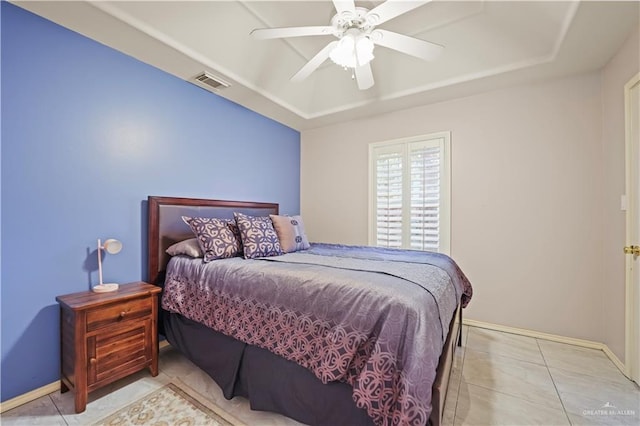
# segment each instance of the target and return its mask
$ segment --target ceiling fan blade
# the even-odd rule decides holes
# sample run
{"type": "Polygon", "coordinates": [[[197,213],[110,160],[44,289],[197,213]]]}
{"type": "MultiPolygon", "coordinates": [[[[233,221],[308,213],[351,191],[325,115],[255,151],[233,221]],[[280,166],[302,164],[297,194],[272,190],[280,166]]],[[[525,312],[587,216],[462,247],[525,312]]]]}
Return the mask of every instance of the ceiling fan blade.
{"type": "Polygon", "coordinates": [[[440,45],[389,31],[380,29],[375,29],[371,35],[371,39],[375,44],[399,51],[424,60],[433,60],[440,54],[444,47],[440,45]]]}
{"type": "Polygon", "coordinates": [[[371,68],[370,63],[355,68],[355,74],[359,90],[366,90],[370,88],[374,85],[374,80],[371,68]]]}
{"type": "Polygon", "coordinates": [[[273,28],[255,29],[249,34],[258,39],[268,39],[307,36],[322,35],[332,35],[334,30],[333,26],[307,26],[303,27],[293,27],[273,28]]]}
{"type": "Polygon", "coordinates": [[[338,44],[337,40],[329,43],[321,50],[299,70],[291,79],[291,81],[301,81],[308,77],[315,70],[328,58],[330,53],[334,47],[338,44]]]}
{"type": "Polygon", "coordinates": [[[355,16],[355,5],[354,0],[333,0],[333,2],[337,12],[337,14],[341,14],[343,12],[349,12],[353,15],[355,16]]]}
{"type": "Polygon", "coordinates": [[[412,10],[425,4],[433,0],[388,0],[368,12],[364,18],[372,25],[379,25],[400,15],[412,10]]]}

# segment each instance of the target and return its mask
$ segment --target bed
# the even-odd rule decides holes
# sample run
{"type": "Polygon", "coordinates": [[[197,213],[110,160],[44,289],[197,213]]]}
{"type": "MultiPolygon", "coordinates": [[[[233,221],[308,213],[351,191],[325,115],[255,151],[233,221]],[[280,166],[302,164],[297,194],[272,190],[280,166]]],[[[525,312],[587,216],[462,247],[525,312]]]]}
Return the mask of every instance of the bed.
{"type": "MultiPolygon", "coordinates": [[[[455,348],[461,343],[462,308],[471,298],[471,286],[455,263],[445,256],[435,255],[433,260],[423,261],[424,253],[322,244],[314,244],[307,250],[269,258],[246,260],[240,257],[206,263],[186,256],[168,256],[166,248],[195,236],[181,216],[232,219],[235,212],[257,217],[279,214],[278,204],[149,196],[148,201],[148,281],[163,287],[160,330],[169,342],[216,381],[228,400],[238,395],[248,398],[253,409],[280,413],[306,424],[321,425],[423,424],[440,425],[455,348]],[[424,321],[422,314],[394,317],[397,308],[391,302],[399,291],[395,286],[402,286],[409,299],[420,310],[433,299],[435,303],[426,313],[433,321],[424,321]],[[420,277],[426,273],[445,283],[433,288],[420,277]],[[299,315],[309,306],[322,306],[322,313],[299,315]],[[307,286],[310,275],[319,281],[322,292],[307,286]],[[299,303],[293,311],[281,308],[285,299],[299,303]],[[341,318],[353,316],[350,311],[356,312],[354,324],[343,325],[341,318]],[[205,301],[197,297],[216,292],[219,300],[205,301]],[[336,284],[341,284],[339,297],[327,296],[336,284]],[[363,277],[376,291],[361,289],[363,277]],[[419,327],[420,333],[399,331],[419,327]],[[357,306],[361,300],[367,302],[366,309],[357,306]],[[334,298],[318,304],[319,297],[334,298]]],[[[400,311],[414,312],[412,307],[403,307],[400,311]]]]}

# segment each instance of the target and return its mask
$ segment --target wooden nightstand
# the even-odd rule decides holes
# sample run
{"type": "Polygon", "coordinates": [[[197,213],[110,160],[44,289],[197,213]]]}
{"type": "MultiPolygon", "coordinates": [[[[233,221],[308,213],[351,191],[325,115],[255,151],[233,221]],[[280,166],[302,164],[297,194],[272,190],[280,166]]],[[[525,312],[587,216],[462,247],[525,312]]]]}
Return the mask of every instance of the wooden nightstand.
{"type": "Polygon", "coordinates": [[[75,409],[77,413],[85,411],[88,393],[110,383],[147,367],[151,370],[152,377],[158,374],[157,299],[160,287],[141,282],[120,285],[118,291],[107,293],[97,293],[88,291],[55,297],[60,305],[61,333],[61,393],[71,389],[75,391],[75,409]]]}

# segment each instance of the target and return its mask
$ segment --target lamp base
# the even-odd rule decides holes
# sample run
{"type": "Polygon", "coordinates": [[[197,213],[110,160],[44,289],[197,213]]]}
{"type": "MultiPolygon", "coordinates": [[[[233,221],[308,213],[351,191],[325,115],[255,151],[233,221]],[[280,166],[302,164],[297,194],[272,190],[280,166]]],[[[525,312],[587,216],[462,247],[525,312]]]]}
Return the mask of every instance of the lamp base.
{"type": "Polygon", "coordinates": [[[97,285],[92,288],[92,291],[100,293],[117,291],[119,287],[119,284],[115,283],[109,283],[107,284],[97,285]]]}

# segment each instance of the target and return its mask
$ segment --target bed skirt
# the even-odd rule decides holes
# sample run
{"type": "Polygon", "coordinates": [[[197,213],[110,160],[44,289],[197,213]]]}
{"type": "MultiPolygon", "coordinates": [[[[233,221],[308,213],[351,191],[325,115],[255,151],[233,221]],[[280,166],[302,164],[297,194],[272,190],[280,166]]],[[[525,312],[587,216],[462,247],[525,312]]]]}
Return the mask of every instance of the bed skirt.
{"type": "MultiPolygon", "coordinates": [[[[239,341],[177,314],[160,309],[159,330],[169,343],[210,376],[221,388],[225,398],[230,399],[238,395],[249,399],[252,410],[276,412],[309,425],[354,426],[372,426],[373,422],[364,409],[358,408],[352,398],[352,389],[348,384],[335,382],[324,384],[309,370],[263,349],[239,341]]],[[[440,426],[443,414],[444,404],[456,346],[461,346],[462,310],[460,306],[451,322],[448,334],[440,361],[432,395],[432,414],[428,423],[433,426],[440,426]]]]}
{"type": "Polygon", "coordinates": [[[178,314],[163,311],[161,315],[165,336],[169,343],[210,376],[221,388],[225,398],[230,399],[236,396],[247,397],[253,410],[276,412],[309,425],[335,425],[372,426],[373,422],[364,409],[358,408],[352,398],[352,388],[348,384],[336,382],[324,384],[309,370],[263,349],[241,342],[188,319],[178,314]]]}

